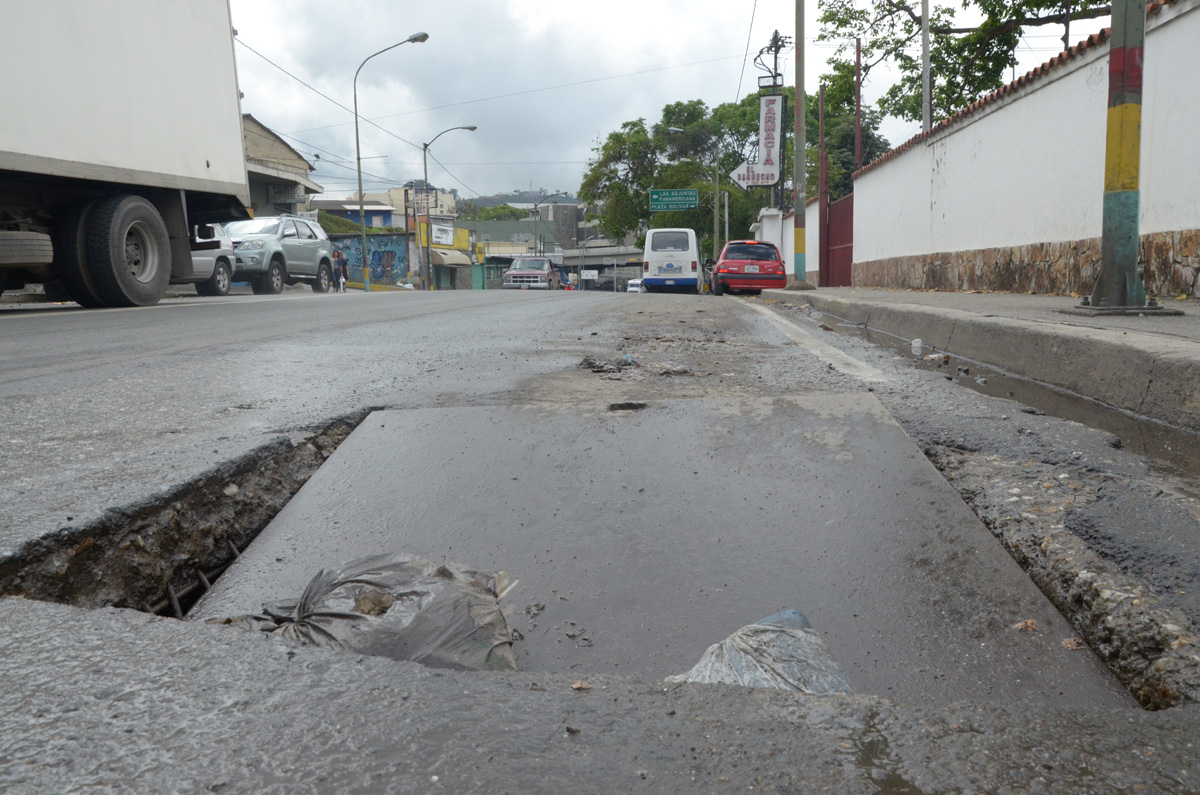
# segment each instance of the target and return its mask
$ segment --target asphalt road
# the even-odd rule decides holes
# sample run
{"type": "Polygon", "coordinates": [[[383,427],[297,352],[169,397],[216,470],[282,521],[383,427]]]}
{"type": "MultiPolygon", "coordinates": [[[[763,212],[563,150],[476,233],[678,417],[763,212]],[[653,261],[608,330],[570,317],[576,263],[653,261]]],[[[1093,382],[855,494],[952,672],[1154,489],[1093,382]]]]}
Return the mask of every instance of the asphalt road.
{"type": "MultiPolygon", "coordinates": [[[[578,462],[586,465],[586,436],[573,416],[573,406],[591,405],[601,414],[611,402],[628,401],[736,404],[750,407],[762,401],[788,400],[811,411],[816,395],[850,393],[870,403],[872,391],[912,437],[984,451],[998,451],[1027,464],[1031,455],[1048,467],[1062,467],[1057,450],[1068,450],[1072,467],[1104,472],[1111,484],[1116,476],[1145,473],[1144,465],[1107,446],[1104,435],[1050,418],[1022,416],[1016,423],[1010,419],[1006,402],[966,393],[932,373],[915,373],[889,353],[855,342],[820,340],[813,324],[795,333],[751,307],[755,302],[705,297],[590,294],[462,293],[319,296],[296,290],[280,297],[183,300],[148,309],[91,311],[70,307],[19,307],[0,310],[0,407],[4,429],[0,437],[0,475],[5,479],[7,495],[0,533],[0,564],[61,528],[89,524],[106,509],[134,504],[191,479],[217,462],[237,457],[281,437],[300,438],[331,419],[371,408],[391,409],[386,418],[400,418],[393,431],[409,418],[419,419],[425,446],[438,444],[430,435],[431,417],[442,416],[460,432],[455,444],[462,448],[464,429],[487,441],[483,430],[491,421],[519,411],[523,424],[545,414],[555,418],[546,428],[535,424],[535,433],[566,434],[568,456],[558,462],[567,472],[578,462]],[[643,366],[597,374],[574,366],[585,356],[621,359],[628,355],[643,366]]],[[[193,775],[202,768],[191,749],[189,716],[202,719],[207,745],[230,761],[223,769],[249,770],[249,760],[263,757],[253,741],[232,749],[226,739],[240,733],[235,719],[255,698],[229,695],[244,688],[248,693],[272,691],[284,653],[273,644],[236,640],[229,633],[213,635],[215,628],[146,618],[130,619],[128,612],[64,613],[62,608],[45,608],[48,624],[37,626],[38,606],[22,604],[7,611],[29,642],[7,647],[4,660],[22,704],[38,703],[36,714],[23,712],[28,738],[47,737],[15,752],[0,779],[68,789],[96,779],[105,766],[136,767],[130,782],[150,771],[139,748],[158,748],[157,763],[193,775]],[[100,685],[107,676],[88,661],[95,653],[113,660],[116,667],[142,670],[144,663],[114,661],[159,658],[173,669],[164,678],[152,674],[158,663],[145,668],[148,675],[132,677],[127,694],[100,685]],[[150,716],[136,713],[165,707],[173,717],[151,721],[180,742],[135,729],[132,742],[103,736],[116,713],[143,725],[150,716]],[[237,653],[236,677],[247,686],[222,688],[218,647],[237,653]],[[84,734],[62,733],[61,725],[71,726],[78,704],[92,727],[84,734]],[[69,660],[72,667],[97,676],[56,679],[55,660],[69,660]],[[52,770],[35,765],[47,743],[53,743],[52,770]],[[259,648],[271,655],[272,666],[256,666],[254,658],[259,648]],[[66,621],[74,622],[87,631],[59,632],[66,621]],[[68,637],[86,637],[86,648],[72,646],[68,637]],[[127,655],[107,645],[138,647],[127,655]],[[201,682],[187,671],[210,671],[201,682]]],[[[1132,782],[1167,781],[1173,790],[1189,791],[1189,755],[1174,744],[1175,727],[1187,732],[1194,722],[1190,712],[1151,720],[1135,719],[1128,699],[1104,682],[1104,673],[1093,671],[1095,686],[1074,682],[1073,699],[1056,699],[1051,680],[1037,681],[1039,659],[1028,656],[1035,647],[1057,645],[1060,626],[1051,615],[1042,626],[1047,635],[1034,641],[1007,624],[1011,593],[989,594],[978,580],[962,584],[972,592],[966,605],[979,607],[996,598],[990,613],[977,612],[986,628],[1026,655],[1008,667],[1036,677],[1026,681],[1033,706],[983,710],[992,718],[960,721],[961,710],[923,716],[905,712],[902,721],[882,729],[893,745],[920,735],[931,724],[972,735],[962,748],[941,756],[936,745],[899,763],[877,744],[879,706],[870,701],[857,702],[866,711],[851,717],[845,705],[831,708],[823,719],[848,728],[847,740],[874,751],[850,763],[858,790],[875,791],[880,777],[905,767],[905,780],[921,779],[914,771],[948,770],[960,788],[1025,788],[1047,780],[1062,784],[1062,790],[1088,791],[1099,760],[1127,743],[1116,739],[1120,725],[1136,726],[1140,737],[1107,776],[1127,776],[1132,782]],[[1041,735],[1046,742],[1072,749],[1078,764],[1054,754],[1034,754],[1053,763],[1032,778],[1014,773],[1025,769],[1030,751],[1024,740],[1002,743],[1000,737],[1034,737],[1043,715],[1062,730],[1041,735]],[[1161,762],[1154,772],[1137,762],[1158,752],[1161,762]],[[1096,706],[1075,708],[1074,695],[1096,706]],[[1105,738],[1103,727],[1112,727],[1114,745],[1105,738]],[[980,768],[972,759],[993,759],[980,768]]],[[[476,693],[490,715],[527,714],[546,682],[557,688],[562,677],[552,671],[583,672],[570,666],[579,661],[575,652],[543,655],[542,659],[565,664],[528,683],[524,678],[437,678],[402,667],[373,666],[370,670],[406,689],[404,693],[384,687],[371,700],[399,707],[408,697],[407,687],[426,694],[411,710],[383,710],[378,719],[385,728],[393,718],[405,724],[385,733],[408,732],[427,718],[445,723],[438,732],[422,735],[422,754],[454,761],[461,776],[481,745],[463,746],[457,720],[471,720],[480,705],[429,701],[443,684],[455,691],[476,693]]],[[[953,520],[924,540],[934,558],[888,558],[888,547],[873,549],[868,536],[855,536],[852,552],[839,551],[840,535],[826,527],[820,531],[821,557],[809,562],[814,582],[836,583],[836,567],[875,555],[882,571],[891,563],[900,580],[920,577],[920,566],[970,552],[966,545],[994,543],[985,533],[969,541],[946,535],[950,524],[972,521],[961,503],[946,513],[953,520]]],[[[656,772],[696,770],[696,762],[682,761],[687,749],[672,728],[674,709],[652,718],[639,703],[607,705],[594,700],[595,719],[616,727],[619,713],[641,726],[641,743],[660,748],[646,770],[623,770],[635,780],[651,781],[656,772]]],[[[721,765],[741,765],[738,755],[718,754],[718,748],[742,748],[756,702],[753,696],[737,710],[724,710],[724,696],[689,690],[711,713],[743,716],[705,726],[702,745],[711,741],[714,765],[708,788],[721,791],[721,765]]],[[[301,652],[303,689],[328,686],[340,692],[355,677],[332,656],[301,652]]],[[[713,639],[751,609],[755,578],[744,573],[738,583],[737,610],[722,610],[720,632],[709,626],[692,628],[690,643],[713,639]]],[[[870,423],[857,422],[844,429],[846,442],[818,434],[807,442],[869,461],[873,453],[869,436],[855,436],[870,423]]],[[[547,736],[542,740],[523,738],[521,753],[502,752],[509,771],[517,768],[524,753],[544,759],[567,758],[577,753],[547,736]]],[[[342,500],[353,501],[358,486],[352,471],[333,468],[312,479],[313,494],[328,488],[342,500]]],[[[875,670],[876,680],[859,677],[867,693],[881,692],[892,648],[878,648],[870,665],[847,660],[848,669],[875,670]]],[[[930,580],[945,612],[957,612],[952,565],[940,565],[938,575],[930,580]]],[[[781,473],[779,493],[791,495],[810,486],[801,467],[781,473]]],[[[253,773],[255,780],[284,782],[299,769],[284,761],[253,773]]],[[[611,418],[602,465],[618,457],[623,449],[620,423],[611,418]]],[[[937,640],[923,639],[906,648],[920,652],[913,665],[927,667],[938,653],[937,640]]],[[[721,524],[737,524],[742,517],[736,506],[710,503],[721,524]]],[[[472,494],[470,478],[437,484],[449,497],[472,494]]],[[[644,462],[658,453],[652,433],[640,438],[634,458],[644,462]]],[[[596,791],[610,768],[597,762],[584,773],[596,791]]],[[[938,663],[957,675],[959,683],[987,668],[955,671],[953,653],[938,663]]],[[[522,459],[511,451],[519,448],[524,425],[518,424],[513,446],[500,457],[505,466],[522,459]]],[[[617,732],[605,736],[609,749],[629,748],[630,737],[617,732]]],[[[305,766],[340,765],[325,750],[306,760],[305,766]]],[[[671,546],[662,539],[647,560],[652,563],[668,559],[671,546]]],[[[653,684],[620,686],[613,679],[611,687],[621,692],[659,692],[653,684]]],[[[771,574],[787,567],[775,535],[771,574]]],[[[838,629],[836,600],[826,595],[831,621],[820,630],[838,629]]],[[[712,567],[715,561],[703,559],[703,545],[688,550],[694,564],[712,567]]],[[[544,505],[564,514],[567,509],[587,510],[589,506],[552,501],[544,505]]],[[[728,451],[735,458],[750,461],[760,452],[750,447],[728,451]]],[[[606,481],[593,475],[594,503],[604,499],[606,481]]],[[[676,444],[668,454],[686,459],[698,451],[676,444]]],[[[768,450],[771,461],[787,456],[787,446],[779,443],[768,450]]],[[[261,732],[260,747],[274,735],[258,722],[246,732],[261,732]]],[[[569,570],[564,557],[538,576],[569,570]]],[[[458,553],[470,539],[464,533],[453,557],[464,563],[476,562],[458,553]]],[[[330,460],[332,465],[355,451],[351,441],[330,460]]],[[[554,627],[573,619],[565,612],[540,625],[554,627]]],[[[604,538],[583,538],[590,552],[600,548],[604,538]]],[[[742,559],[752,559],[753,538],[739,539],[752,545],[738,552],[742,559]]],[[[806,751],[797,747],[792,774],[804,768],[800,761],[806,751]]],[[[947,636],[949,651],[966,643],[962,637],[947,636]]],[[[762,440],[771,437],[760,427],[744,438],[762,440]]],[[[802,703],[784,708],[803,714],[814,707],[802,703]]],[[[497,456],[496,447],[479,446],[479,455],[497,456]]],[[[338,559],[355,551],[349,546],[331,551],[338,559]]],[[[549,730],[556,719],[547,714],[539,731],[549,730]]],[[[658,661],[664,667],[674,667],[683,656],[658,661]]],[[[469,508],[480,517],[488,516],[487,505],[469,508]]],[[[539,589],[548,582],[534,576],[528,586],[539,589]]],[[[715,602],[722,597],[715,593],[691,600],[715,602]]],[[[626,561],[636,573],[641,560],[635,555],[626,561]]],[[[773,595],[779,606],[802,606],[773,595]]],[[[1000,694],[1021,683],[1011,682],[995,689],[1000,694]]],[[[669,520],[669,515],[652,514],[660,526],[669,520]]],[[[468,443],[461,455],[468,458],[477,452],[468,443]]],[[[539,532],[553,532],[554,524],[542,517],[546,524],[539,532]]],[[[506,511],[501,520],[508,522],[520,512],[506,511]]],[[[1075,652],[1088,668],[1089,652],[1075,652]]],[[[221,783],[226,778],[207,778],[198,783],[221,783]]],[[[287,714],[315,716],[312,709],[287,714]]],[[[418,790],[417,779],[410,779],[407,789],[418,790]]],[[[428,515],[433,506],[422,506],[418,514],[428,515]]],[[[649,666],[641,670],[656,677],[658,671],[649,666]]],[[[637,754],[622,757],[637,766],[637,754]]],[[[869,647],[869,637],[857,646],[858,651],[869,647]]],[[[857,500],[858,494],[848,494],[842,502],[857,500]]],[[[592,568],[599,572],[600,560],[590,560],[592,568]]],[[[706,475],[712,481],[719,473],[715,468],[706,475]]],[[[687,789],[686,773],[677,787],[687,789]]],[[[652,413],[638,412],[638,423],[652,413]]],[[[548,771],[542,781],[558,780],[548,771]]],[[[386,447],[386,439],[367,444],[386,447]]],[[[888,500],[875,502],[885,512],[888,500]]],[[[655,585],[670,586],[670,577],[655,585]]],[[[447,782],[457,777],[441,772],[447,782]]],[[[602,519],[591,516],[594,528],[602,519]]],[[[829,791],[849,791],[835,785],[829,791]]],[[[927,506],[936,515],[940,506],[927,506]]]]}
{"type": "Polygon", "coordinates": [[[9,498],[0,521],[0,560],[16,553],[22,545],[56,530],[92,522],[108,508],[130,505],[192,478],[217,461],[235,458],[275,438],[300,434],[335,417],[370,407],[399,408],[491,400],[527,377],[570,365],[574,355],[536,343],[560,337],[578,322],[580,309],[619,297],[564,293],[442,292],[426,295],[395,293],[320,295],[297,289],[280,296],[173,300],[151,308],[95,311],[71,305],[8,305],[0,314],[0,474],[9,498]]]}

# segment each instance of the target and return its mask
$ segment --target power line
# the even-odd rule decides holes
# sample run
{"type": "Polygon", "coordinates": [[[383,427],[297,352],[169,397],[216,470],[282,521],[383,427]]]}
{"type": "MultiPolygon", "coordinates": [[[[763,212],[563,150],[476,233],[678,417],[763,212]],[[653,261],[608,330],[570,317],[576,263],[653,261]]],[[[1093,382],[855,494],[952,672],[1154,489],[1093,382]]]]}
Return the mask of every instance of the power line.
{"type": "MultiPolygon", "coordinates": [[[[720,62],[737,58],[743,55],[733,55],[636,71],[525,90],[442,105],[375,117],[376,120],[381,120],[422,113],[448,108],[497,100],[602,82],[675,69],[720,62]]],[[[302,133],[327,129],[346,125],[347,122],[319,127],[298,130],[294,132],[302,133]]]]}
{"type": "MultiPolygon", "coordinates": [[[[235,39],[239,44],[285,74],[337,106],[354,115],[354,111],[310,85],[249,46],[240,39],[235,39]]],[[[372,120],[359,116],[365,122],[385,133],[415,148],[420,149],[420,145],[408,140],[397,134],[377,124],[372,120]]],[[[327,129],[325,128],[311,128],[315,129],[327,129]]],[[[344,126],[342,125],[330,125],[334,126],[344,126]]]]}
{"type": "Polygon", "coordinates": [[[757,0],[755,0],[752,10],[750,28],[748,32],[747,40],[743,54],[743,60],[741,72],[739,76],[737,91],[734,102],[735,104],[741,100],[741,86],[744,75],[745,67],[748,56],[750,45],[750,40],[752,35],[756,12],[757,0]]]}

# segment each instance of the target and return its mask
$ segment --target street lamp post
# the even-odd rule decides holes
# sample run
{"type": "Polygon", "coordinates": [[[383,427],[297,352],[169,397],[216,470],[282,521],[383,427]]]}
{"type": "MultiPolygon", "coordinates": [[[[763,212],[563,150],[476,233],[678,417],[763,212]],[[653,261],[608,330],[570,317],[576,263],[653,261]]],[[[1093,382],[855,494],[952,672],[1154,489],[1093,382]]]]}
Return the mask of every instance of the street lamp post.
{"type": "Polygon", "coordinates": [[[357,177],[360,210],[361,240],[364,283],[364,292],[370,292],[369,269],[369,260],[367,246],[365,211],[365,204],[363,190],[361,164],[361,153],[359,133],[359,118],[357,102],[357,78],[361,70],[370,59],[406,43],[422,43],[428,39],[428,33],[421,32],[412,35],[406,39],[368,56],[360,65],[355,73],[353,85],[356,149],[357,177]]]}
{"type": "MultiPolygon", "coordinates": [[[[719,201],[720,190],[719,185],[720,161],[719,163],[720,153],[719,138],[714,138],[714,153],[713,176],[714,181],[713,192],[713,260],[717,258],[720,252],[719,201]]],[[[668,130],[672,132],[689,134],[698,136],[700,133],[676,127],[669,127],[668,130]]]]}
{"type": "MultiPolygon", "coordinates": [[[[424,190],[425,195],[426,215],[425,249],[426,257],[425,267],[427,271],[425,282],[425,290],[433,289],[431,283],[433,274],[432,267],[430,237],[431,239],[431,226],[429,210],[429,189],[427,159],[428,148],[442,135],[453,130],[460,130],[475,131],[478,127],[472,125],[468,126],[460,126],[449,128],[438,133],[431,141],[423,144],[424,190]]],[[[419,231],[419,219],[417,226],[419,231]]]]}

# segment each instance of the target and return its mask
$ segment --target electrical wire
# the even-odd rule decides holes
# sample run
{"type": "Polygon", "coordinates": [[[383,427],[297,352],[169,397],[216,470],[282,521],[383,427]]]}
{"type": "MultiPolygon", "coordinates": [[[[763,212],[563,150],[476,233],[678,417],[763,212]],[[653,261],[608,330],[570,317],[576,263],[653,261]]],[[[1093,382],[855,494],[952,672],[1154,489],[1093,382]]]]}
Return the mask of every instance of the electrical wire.
{"type": "Polygon", "coordinates": [[[739,78],[734,104],[740,101],[741,97],[741,86],[744,75],[746,63],[749,54],[750,42],[753,31],[757,5],[757,0],[755,0],[752,9],[751,20],[746,43],[743,55],[743,60],[741,72],[739,78]]]}

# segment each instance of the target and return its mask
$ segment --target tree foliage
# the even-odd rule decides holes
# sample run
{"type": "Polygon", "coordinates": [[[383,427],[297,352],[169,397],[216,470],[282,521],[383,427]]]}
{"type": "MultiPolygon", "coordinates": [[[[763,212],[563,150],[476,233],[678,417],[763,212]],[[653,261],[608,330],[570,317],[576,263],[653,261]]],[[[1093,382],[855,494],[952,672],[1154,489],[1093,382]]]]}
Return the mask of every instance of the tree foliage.
{"type": "MultiPolygon", "coordinates": [[[[931,102],[933,119],[944,119],[1005,84],[1005,73],[1016,64],[1015,52],[1024,30],[1033,27],[1064,24],[1068,18],[1061,0],[962,0],[961,6],[932,5],[930,58],[932,90],[931,102]],[[969,19],[983,19],[973,27],[955,27],[957,12],[969,19]]],[[[906,0],[818,0],[821,29],[817,39],[841,41],[840,57],[853,52],[854,37],[862,37],[864,80],[874,68],[890,62],[900,73],[900,81],[890,87],[879,103],[882,113],[914,121],[922,119],[921,7],[906,0]]],[[[1094,18],[1111,13],[1107,0],[1073,0],[1069,7],[1071,20],[1094,18]]]]}
{"type": "MultiPolygon", "coordinates": [[[[729,195],[729,238],[748,238],[750,226],[757,221],[759,210],[770,205],[791,208],[793,148],[790,123],[782,150],[783,181],[777,190],[757,186],[743,191],[728,176],[744,161],[757,158],[760,95],[755,91],[736,103],[724,103],[709,110],[701,100],[681,101],[665,106],[659,121],[649,126],[644,118],[625,123],[594,149],[579,192],[580,200],[603,207],[598,217],[601,232],[616,239],[648,228],[687,227],[695,230],[706,253],[713,252],[713,205],[715,176],[720,239],[726,239],[723,193],[729,195]],[[693,210],[650,213],[648,192],[652,189],[694,188],[698,191],[699,207],[693,210]]],[[[854,127],[854,87],[852,66],[847,90],[844,71],[830,75],[826,116],[831,192],[834,199],[852,190],[854,127]]],[[[810,97],[806,109],[807,195],[816,195],[817,177],[818,111],[816,97],[810,97]]],[[[864,112],[864,163],[886,152],[890,145],[878,135],[879,112],[864,112]]],[[[784,89],[790,120],[794,101],[794,88],[784,89]]]]}

